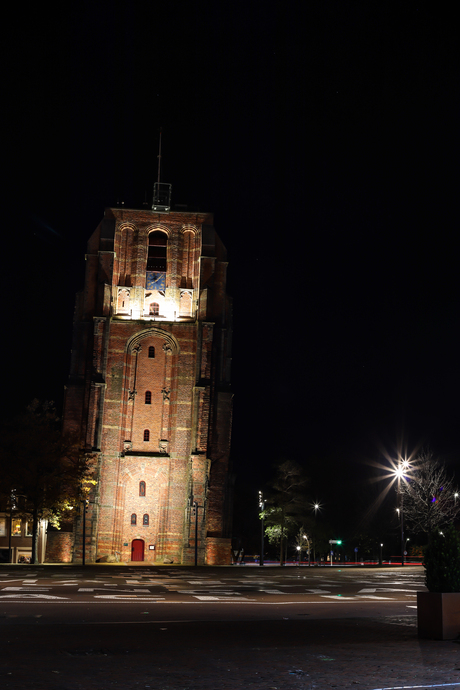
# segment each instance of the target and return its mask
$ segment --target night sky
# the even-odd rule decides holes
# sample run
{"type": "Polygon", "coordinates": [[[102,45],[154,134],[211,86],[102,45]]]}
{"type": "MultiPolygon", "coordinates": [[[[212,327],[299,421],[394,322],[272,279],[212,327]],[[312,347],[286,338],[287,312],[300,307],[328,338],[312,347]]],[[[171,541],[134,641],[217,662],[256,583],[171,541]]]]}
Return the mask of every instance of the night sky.
{"type": "Polygon", "coordinates": [[[372,461],[426,444],[454,465],[458,458],[459,382],[458,235],[459,81],[455,24],[444,8],[423,3],[273,2],[183,2],[67,2],[52,10],[38,5],[9,17],[4,102],[9,121],[4,130],[4,150],[8,182],[3,184],[3,315],[4,411],[17,411],[35,397],[55,400],[59,408],[68,372],[74,293],[83,286],[85,244],[108,206],[124,201],[125,207],[140,207],[156,180],[159,127],[163,128],[162,180],[173,184],[173,202],[215,213],[215,225],[229,253],[229,291],[234,299],[234,428],[232,452],[238,486],[245,484],[248,496],[268,480],[273,462],[286,457],[302,463],[332,504],[352,484],[365,494],[372,461]]]}

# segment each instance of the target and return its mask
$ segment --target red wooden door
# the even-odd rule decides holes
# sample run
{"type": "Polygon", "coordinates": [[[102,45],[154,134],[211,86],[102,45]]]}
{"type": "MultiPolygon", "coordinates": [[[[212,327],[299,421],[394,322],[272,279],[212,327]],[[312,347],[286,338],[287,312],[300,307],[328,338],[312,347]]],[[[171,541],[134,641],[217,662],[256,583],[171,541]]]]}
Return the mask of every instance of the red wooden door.
{"type": "Polygon", "coordinates": [[[132,541],[131,556],[131,561],[144,561],[144,541],[141,539],[135,539],[132,541]]]}

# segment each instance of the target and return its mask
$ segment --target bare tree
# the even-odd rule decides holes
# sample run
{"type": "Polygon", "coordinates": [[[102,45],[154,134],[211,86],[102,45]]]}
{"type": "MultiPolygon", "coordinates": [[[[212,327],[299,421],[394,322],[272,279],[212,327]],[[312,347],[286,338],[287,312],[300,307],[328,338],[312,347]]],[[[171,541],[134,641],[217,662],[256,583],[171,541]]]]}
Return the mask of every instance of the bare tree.
{"type": "Polygon", "coordinates": [[[405,481],[401,483],[401,491],[404,508],[404,518],[414,532],[429,534],[450,524],[460,515],[460,502],[457,489],[452,478],[448,476],[444,463],[433,455],[430,450],[423,450],[414,462],[405,481]]]}

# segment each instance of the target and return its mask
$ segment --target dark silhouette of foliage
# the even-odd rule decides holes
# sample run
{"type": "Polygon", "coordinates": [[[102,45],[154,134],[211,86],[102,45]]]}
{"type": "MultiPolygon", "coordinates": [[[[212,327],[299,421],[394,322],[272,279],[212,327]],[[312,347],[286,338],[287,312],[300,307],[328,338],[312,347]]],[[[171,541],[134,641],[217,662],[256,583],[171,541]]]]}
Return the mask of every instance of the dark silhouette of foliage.
{"type": "Polygon", "coordinates": [[[71,518],[73,508],[77,506],[93,484],[91,464],[93,457],[81,451],[75,436],[61,433],[60,422],[52,402],[41,402],[34,400],[23,413],[3,425],[2,432],[2,444],[0,448],[1,495],[9,510],[13,510],[17,516],[32,516],[33,524],[32,553],[32,563],[36,562],[37,554],[39,521],[45,519],[58,527],[61,519],[71,518]]]}
{"type": "Polygon", "coordinates": [[[284,565],[284,548],[287,535],[300,524],[306,515],[307,502],[305,497],[304,490],[308,481],[304,474],[303,468],[298,464],[290,460],[283,460],[276,468],[276,474],[266,494],[267,498],[267,506],[263,512],[263,516],[266,524],[266,533],[271,543],[278,543],[280,547],[280,565],[284,565]]]}
{"type": "Polygon", "coordinates": [[[443,532],[437,531],[430,536],[430,541],[425,551],[424,561],[426,585],[430,592],[438,592],[443,593],[456,592],[460,592],[460,535],[453,526],[451,526],[443,532]]]}

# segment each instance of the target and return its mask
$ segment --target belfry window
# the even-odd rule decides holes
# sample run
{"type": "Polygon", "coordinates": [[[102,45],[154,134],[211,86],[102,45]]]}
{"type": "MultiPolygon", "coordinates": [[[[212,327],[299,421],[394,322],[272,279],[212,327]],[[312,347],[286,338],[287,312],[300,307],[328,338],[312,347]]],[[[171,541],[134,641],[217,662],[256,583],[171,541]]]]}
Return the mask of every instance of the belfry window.
{"type": "Polygon", "coordinates": [[[150,431],[147,429],[145,429],[144,432],[144,441],[147,442],[150,440],[150,431]]]}
{"type": "Polygon", "coordinates": [[[155,358],[155,347],[153,346],[149,346],[148,351],[148,357],[151,358],[155,358]]]}
{"type": "Polygon", "coordinates": [[[122,289],[118,291],[117,308],[117,313],[125,314],[129,314],[130,310],[130,291],[126,289],[122,289]]]}
{"type": "Polygon", "coordinates": [[[145,404],[151,404],[151,400],[152,396],[151,391],[146,391],[145,394],[145,404]]]}
{"type": "Polygon", "coordinates": [[[141,481],[139,484],[139,496],[144,497],[145,497],[146,493],[146,485],[145,481],[141,481]]]}
{"type": "Polygon", "coordinates": [[[148,514],[144,514],[143,517],[143,525],[148,526],[149,524],[149,516],[148,514]]]}
{"type": "Polygon", "coordinates": [[[131,513],[131,525],[136,525],[137,523],[137,516],[134,512],[132,515],[131,513]]]}
{"type": "Polygon", "coordinates": [[[167,235],[163,232],[159,231],[155,231],[149,234],[148,256],[147,263],[147,271],[166,272],[167,242],[167,235]]]}

